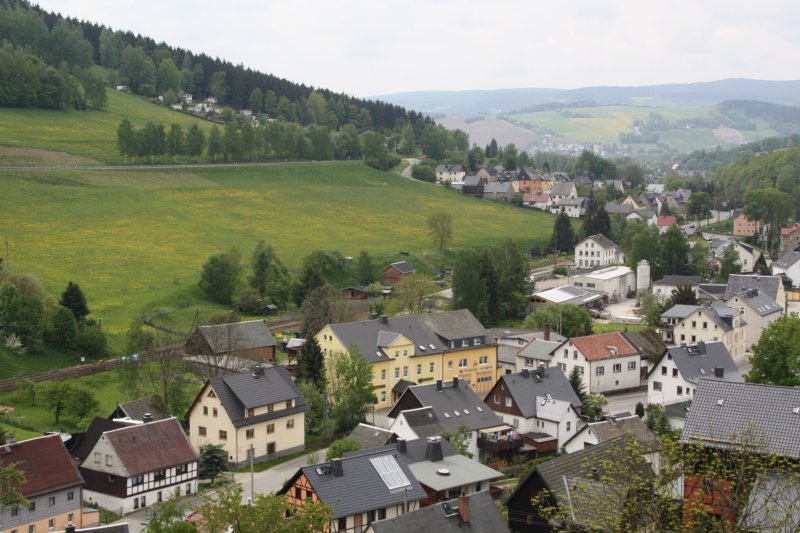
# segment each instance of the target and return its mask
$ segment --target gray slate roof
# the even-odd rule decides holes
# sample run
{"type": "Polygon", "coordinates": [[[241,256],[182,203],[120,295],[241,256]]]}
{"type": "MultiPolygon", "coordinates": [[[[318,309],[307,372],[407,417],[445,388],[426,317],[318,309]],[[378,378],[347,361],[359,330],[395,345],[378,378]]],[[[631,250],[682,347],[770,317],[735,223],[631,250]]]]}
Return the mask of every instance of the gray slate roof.
{"type": "Polygon", "coordinates": [[[624,435],[629,435],[635,438],[641,447],[643,452],[650,452],[659,449],[660,443],[658,439],[647,427],[642,420],[636,415],[629,415],[629,416],[592,423],[583,426],[568,442],[581,436],[584,432],[589,431],[593,432],[597,438],[599,443],[603,443],[624,435]]]}
{"type": "Polygon", "coordinates": [[[786,252],[779,258],[774,262],[775,265],[785,270],[789,268],[795,264],[800,260],[800,245],[798,247],[791,249],[786,252]]]}
{"type": "Polygon", "coordinates": [[[360,449],[364,450],[383,446],[390,442],[394,434],[390,431],[363,423],[359,423],[357,427],[348,435],[360,444],[360,449]]]}
{"type": "Polygon", "coordinates": [[[505,194],[513,191],[513,185],[509,182],[501,182],[490,182],[486,184],[484,190],[484,194],[505,194]]]}
{"type": "Polygon", "coordinates": [[[600,234],[596,234],[585,238],[585,239],[576,245],[576,247],[588,240],[593,241],[604,249],[621,249],[619,245],[604,235],[600,234]]]}
{"type": "Polygon", "coordinates": [[[550,194],[554,196],[568,196],[572,194],[574,189],[574,184],[571,182],[557,182],[552,185],[550,190],[550,194]]]}
{"type": "Polygon", "coordinates": [[[198,330],[208,343],[212,350],[217,350],[218,353],[232,350],[241,350],[271,346],[276,346],[277,343],[264,320],[254,320],[242,322],[216,325],[200,326],[198,330]],[[226,342],[220,342],[223,338],[226,342]]]}
{"type": "Polygon", "coordinates": [[[400,412],[397,406],[403,404],[405,400],[413,400],[420,407],[431,407],[434,415],[443,429],[452,433],[456,432],[462,422],[471,430],[479,430],[503,424],[502,419],[495,414],[491,410],[464,380],[459,380],[458,387],[453,387],[450,381],[444,383],[441,391],[437,391],[435,384],[420,385],[409,387],[395,406],[388,414],[388,418],[397,418],[400,412]]]}
{"type": "Polygon", "coordinates": [[[560,199],[554,204],[558,207],[575,206],[581,206],[585,203],[585,198],[581,197],[565,197],[560,199]]]}
{"type": "Polygon", "coordinates": [[[278,365],[264,368],[264,376],[258,377],[249,372],[244,372],[211,378],[209,382],[223,406],[234,427],[241,427],[292,414],[306,411],[307,407],[304,399],[284,366],[278,365]],[[294,400],[294,406],[289,409],[277,409],[273,412],[247,418],[244,417],[245,409],[261,407],[270,404],[285,402],[290,399],[294,400]]]}
{"type": "Polygon", "coordinates": [[[476,175],[470,175],[465,177],[463,185],[465,187],[474,187],[480,185],[482,179],[485,183],[485,179],[476,175]]]}
{"type": "Polygon", "coordinates": [[[612,215],[615,214],[622,214],[627,215],[633,212],[633,206],[629,204],[625,204],[616,202],[607,202],[604,208],[608,214],[612,215]]]}
{"type": "Polygon", "coordinates": [[[763,452],[796,459],[800,459],[800,394],[800,388],[785,387],[748,383],[702,379],[698,384],[680,441],[685,444],[694,444],[723,449],[735,449],[742,441],[734,436],[753,432],[753,437],[745,437],[747,444],[758,444],[763,452]]]}
{"type": "Polygon", "coordinates": [[[408,513],[402,514],[396,517],[373,522],[372,527],[375,533],[400,533],[430,531],[435,531],[441,533],[458,533],[465,531],[503,533],[509,532],[508,527],[487,490],[468,495],[469,503],[470,519],[469,524],[463,524],[457,511],[458,507],[458,499],[439,503],[408,513]]]}
{"type": "Polygon", "coordinates": [[[741,302],[746,304],[756,313],[762,317],[782,312],[782,307],[771,298],[758,289],[753,288],[734,295],[734,299],[730,303],[736,306],[736,297],[741,302]]]}
{"type": "Polygon", "coordinates": [[[549,395],[554,399],[570,403],[574,409],[582,408],[582,403],[572,388],[562,370],[557,367],[540,368],[537,372],[528,372],[526,378],[525,373],[508,374],[503,375],[501,379],[522,413],[524,418],[533,418],[537,416],[538,407],[537,396],[541,398],[549,395]],[[541,377],[537,378],[536,373],[541,377]]]}
{"type": "Polygon", "coordinates": [[[408,274],[416,272],[416,269],[412,265],[405,261],[399,261],[401,262],[396,262],[386,266],[381,270],[383,271],[391,267],[394,267],[403,274],[408,274]]]}
{"type": "Polygon", "coordinates": [[[406,460],[401,454],[381,448],[375,450],[367,450],[346,455],[341,461],[343,472],[342,476],[334,476],[329,467],[330,463],[322,463],[301,468],[284,485],[279,494],[286,494],[300,474],[304,474],[321,501],[332,508],[332,518],[336,519],[355,514],[402,504],[405,498],[410,503],[426,498],[425,492],[409,468],[406,460]],[[406,493],[401,489],[390,490],[384,482],[370,459],[380,457],[389,457],[394,459],[410,483],[406,493]]]}
{"type": "Polygon", "coordinates": [[[421,439],[433,436],[438,436],[443,434],[445,430],[439,422],[439,419],[432,408],[427,406],[420,408],[407,410],[403,412],[408,426],[414,429],[415,434],[421,439]]]}
{"type": "Polygon", "coordinates": [[[517,351],[518,356],[543,360],[548,360],[552,359],[552,352],[566,340],[563,336],[551,333],[551,339],[549,342],[542,339],[536,338],[532,340],[527,344],[517,351]]]}
{"type": "Polygon", "coordinates": [[[672,307],[664,312],[661,316],[664,318],[675,318],[682,319],[687,317],[693,312],[697,310],[701,306],[693,305],[681,304],[677,304],[672,307]]]}
{"type": "Polygon", "coordinates": [[[668,275],[657,281],[653,282],[653,285],[676,286],[682,286],[689,285],[696,288],[701,282],[701,278],[697,276],[668,275]]]}
{"type": "Polygon", "coordinates": [[[133,420],[142,421],[145,414],[150,414],[153,420],[161,420],[170,418],[170,415],[159,408],[157,404],[157,398],[153,396],[119,404],[112,415],[114,418],[122,418],[127,417],[133,420]]]}
{"type": "Polygon", "coordinates": [[[482,337],[485,344],[493,344],[486,330],[467,309],[448,312],[385,318],[385,323],[382,318],[330,325],[330,329],[344,346],[356,345],[367,360],[372,363],[386,361],[392,355],[381,349],[381,342],[385,342],[390,334],[401,334],[413,341],[415,346],[415,353],[422,355],[442,353],[448,350],[448,340],[453,340],[482,337]]]}
{"type": "MultiPolygon", "coordinates": [[[[684,346],[674,346],[667,349],[669,355],[675,363],[680,374],[684,379],[692,383],[698,383],[701,378],[720,379],[731,381],[743,381],[742,375],[732,357],[721,341],[684,346]],[[723,378],[715,377],[715,368],[723,368],[723,378]]],[[[659,371],[660,365],[653,365],[651,373],[659,371]]]]}
{"type": "Polygon", "coordinates": [[[757,288],[762,292],[769,296],[773,301],[777,301],[777,296],[781,282],[780,276],[745,275],[739,274],[730,274],[723,300],[727,300],[736,294],[750,288],[757,288]]]}

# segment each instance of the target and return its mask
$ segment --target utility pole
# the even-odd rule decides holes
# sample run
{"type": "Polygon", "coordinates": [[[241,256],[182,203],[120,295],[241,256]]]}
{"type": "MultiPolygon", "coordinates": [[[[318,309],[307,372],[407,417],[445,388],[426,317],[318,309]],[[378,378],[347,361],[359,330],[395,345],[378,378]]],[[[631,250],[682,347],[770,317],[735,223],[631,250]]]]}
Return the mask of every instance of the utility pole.
{"type": "Polygon", "coordinates": [[[255,451],[254,446],[251,442],[250,453],[250,471],[251,493],[250,504],[254,506],[254,455],[255,451]]]}

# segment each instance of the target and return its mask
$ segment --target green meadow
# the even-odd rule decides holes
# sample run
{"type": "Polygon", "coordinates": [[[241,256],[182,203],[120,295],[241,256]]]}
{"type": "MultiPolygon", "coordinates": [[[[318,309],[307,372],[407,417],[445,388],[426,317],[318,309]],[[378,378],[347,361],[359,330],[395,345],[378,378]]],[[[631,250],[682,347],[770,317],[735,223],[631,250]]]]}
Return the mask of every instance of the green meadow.
{"type": "Polygon", "coordinates": [[[153,311],[181,306],[201,307],[205,315],[224,310],[206,301],[196,286],[201,266],[210,255],[236,247],[245,261],[260,238],[272,244],[281,258],[291,269],[298,269],[304,256],[315,249],[334,250],[353,257],[366,248],[381,265],[407,257],[395,254],[405,250],[424,264],[438,264],[439,252],[427,233],[426,220],[431,213],[443,211],[453,214],[454,228],[453,250],[515,238],[523,247],[546,244],[552,230],[553,215],[465,197],[461,193],[377,171],[359,163],[320,163],[210,168],[48,171],[19,169],[0,171],[0,243],[9,242],[9,267],[14,271],[36,274],[50,294],[60,295],[69,280],[79,283],[88,299],[93,318],[100,320],[114,347],[121,351],[130,321],[153,311]]]}
{"type": "MultiPolygon", "coordinates": [[[[177,112],[162,106],[154,105],[148,100],[115,90],[108,89],[108,106],[102,111],[82,111],[71,109],[56,111],[40,109],[0,108],[0,145],[15,148],[35,148],[91,158],[99,162],[122,162],[122,157],[118,152],[116,144],[117,127],[123,118],[128,118],[135,127],[141,127],[149,121],[163,124],[167,130],[170,124],[179,124],[186,130],[193,123],[198,123],[207,135],[212,123],[181,112],[177,112]]],[[[10,160],[0,155],[0,164],[16,164],[12,154],[10,160]]]]}

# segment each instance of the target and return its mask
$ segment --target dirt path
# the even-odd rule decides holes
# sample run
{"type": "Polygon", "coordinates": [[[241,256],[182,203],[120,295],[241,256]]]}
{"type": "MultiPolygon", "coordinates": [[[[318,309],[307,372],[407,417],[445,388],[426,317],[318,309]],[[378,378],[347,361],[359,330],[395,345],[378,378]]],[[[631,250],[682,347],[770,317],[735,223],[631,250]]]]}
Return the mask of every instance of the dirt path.
{"type": "Polygon", "coordinates": [[[728,144],[743,144],[747,142],[746,138],[738,130],[725,126],[721,126],[712,130],[713,137],[728,144]]]}

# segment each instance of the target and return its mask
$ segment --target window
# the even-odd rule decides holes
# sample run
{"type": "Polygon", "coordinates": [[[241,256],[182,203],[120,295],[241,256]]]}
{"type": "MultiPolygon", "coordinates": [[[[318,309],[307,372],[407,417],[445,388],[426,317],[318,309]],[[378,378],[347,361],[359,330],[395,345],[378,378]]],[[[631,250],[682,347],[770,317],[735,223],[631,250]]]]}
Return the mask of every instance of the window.
{"type": "Polygon", "coordinates": [[[579,351],[575,350],[573,352],[573,359],[578,359],[578,352],[579,351]]]}
{"type": "MultiPolygon", "coordinates": [[[[74,515],[73,513],[69,513],[67,517],[67,521],[69,522],[73,522],[74,524],[74,515]]],[[[15,533],[13,532],[17,530],[13,530],[12,533],[15,533]]]]}
{"type": "Polygon", "coordinates": [[[48,523],[48,530],[53,531],[55,528],[55,518],[49,518],[48,523]]]}
{"type": "Polygon", "coordinates": [[[566,431],[571,431],[571,421],[567,421],[566,426],[566,431]]]}
{"type": "Polygon", "coordinates": [[[31,501],[30,503],[29,501],[28,510],[30,512],[35,512],[36,508],[36,503],[35,501],[31,501]]]}
{"type": "Polygon", "coordinates": [[[692,321],[691,323],[691,327],[694,328],[696,328],[696,321],[692,321]]]}
{"type": "Polygon", "coordinates": [[[682,396],[683,394],[683,387],[681,386],[677,386],[677,395],[682,396]]]}
{"type": "Polygon", "coordinates": [[[662,386],[661,382],[657,381],[654,381],[653,384],[653,390],[656,391],[660,391],[662,390],[662,386]]]}
{"type": "Polygon", "coordinates": [[[512,407],[512,398],[508,397],[506,397],[505,400],[505,406],[508,407],[512,407]]]}
{"type": "Polygon", "coordinates": [[[707,322],[704,321],[702,324],[703,329],[707,329],[707,322]]]}
{"type": "Polygon", "coordinates": [[[95,452],[94,456],[94,460],[95,464],[100,464],[101,460],[101,453],[97,452],[95,452]]]}
{"type": "Polygon", "coordinates": [[[245,416],[246,418],[253,417],[255,409],[253,408],[248,408],[245,413],[245,416]]]}
{"type": "Polygon", "coordinates": [[[340,517],[338,521],[338,530],[341,531],[346,531],[347,527],[347,522],[346,517],[340,517]]]}
{"type": "Polygon", "coordinates": [[[395,379],[398,379],[400,374],[400,368],[398,367],[397,366],[394,370],[394,375],[395,379]]]}
{"type": "Polygon", "coordinates": [[[628,370],[635,370],[637,365],[635,361],[632,361],[628,362],[628,370]]]}
{"type": "Polygon", "coordinates": [[[192,492],[192,485],[191,483],[187,483],[185,486],[185,493],[186,495],[190,495],[192,492]]]}
{"type": "Polygon", "coordinates": [[[136,486],[140,485],[144,483],[144,476],[142,475],[136,475],[138,476],[133,476],[131,479],[131,484],[132,486],[136,486]]]}
{"type": "Polygon", "coordinates": [[[685,340],[685,334],[681,334],[680,339],[683,342],[685,342],[686,338],[685,340]]]}
{"type": "Polygon", "coordinates": [[[666,366],[662,366],[661,369],[661,374],[664,376],[666,376],[668,371],[666,366]]]}
{"type": "Polygon", "coordinates": [[[404,366],[403,369],[403,377],[408,377],[408,366],[404,366]]]}
{"type": "Polygon", "coordinates": [[[105,462],[106,466],[112,466],[112,456],[107,454],[105,457],[105,462]]]}
{"type": "Polygon", "coordinates": [[[274,423],[272,423],[267,425],[267,434],[275,433],[274,432],[274,423]]]}
{"type": "Polygon", "coordinates": [[[420,375],[422,372],[422,366],[421,364],[417,364],[416,373],[418,375],[420,375]]]}
{"type": "Polygon", "coordinates": [[[399,356],[399,350],[396,350],[394,354],[395,358],[398,358],[399,356]]]}
{"type": "Polygon", "coordinates": [[[429,364],[429,372],[432,373],[434,372],[434,363],[432,362],[430,363],[429,364]]]}
{"type": "Polygon", "coordinates": [[[203,415],[208,415],[208,406],[203,406],[203,415]]]}
{"type": "Polygon", "coordinates": [[[448,370],[452,370],[452,363],[453,363],[451,359],[449,362],[448,360],[447,366],[448,370]]]}
{"type": "Polygon", "coordinates": [[[272,413],[274,410],[274,404],[269,404],[267,407],[267,411],[268,413],[272,413]]]}
{"type": "Polygon", "coordinates": [[[479,357],[479,364],[484,365],[488,364],[488,356],[486,355],[484,355],[479,357]]]}
{"type": "Polygon", "coordinates": [[[67,496],[67,501],[73,501],[74,499],[74,491],[68,491],[67,496]]]}
{"type": "Polygon", "coordinates": [[[599,366],[597,367],[596,368],[596,375],[604,375],[604,366],[599,366]]]}
{"type": "Polygon", "coordinates": [[[378,519],[381,520],[386,518],[386,509],[384,508],[380,508],[382,509],[378,509],[378,519]]]}
{"type": "Polygon", "coordinates": [[[672,371],[672,377],[678,377],[678,369],[676,368],[675,367],[672,371]]]}
{"type": "Polygon", "coordinates": [[[146,506],[146,496],[142,496],[141,499],[141,506],[144,507],[146,506]]]}
{"type": "Polygon", "coordinates": [[[569,354],[568,349],[564,349],[564,358],[568,358],[569,356],[569,354]]]}
{"type": "Polygon", "coordinates": [[[286,401],[285,405],[286,409],[289,409],[293,407],[293,399],[290,399],[286,401]]]}
{"type": "Polygon", "coordinates": [[[163,481],[166,477],[166,471],[162,469],[154,473],[154,478],[153,476],[154,481],[158,482],[159,481],[163,481]]]}
{"type": "Polygon", "coordinates": [[[188,473],[189,468],[187,463],[183,465],[178,465],[175,469],[175,473],[176,475],[180,475],[188,473]]]}
{"type": "Polygon", "coordinates": [[[482,344],[482,339],[479,337],[478,337],[474,339],[474,345],[476,345],[477,346],[482,344]]]}
{"type": "Polygon", "coordinates": [[[563,363],[558,363],[558,367],[565,373],[567,372],[567,365],[563,363]]]}
{"type": "Polygon", "coordinates": [[[500,403],[500,396],[496,394],[494,395],[493,396],[493,403],[498,404],[500,403]]]}
{"type": "Polygon", "coordinates": [[[11,508],[10,513],[12,517],[14,517],[18,516],[19,510],[17,506],[15,506],[11,508]]]}
{"type": "Polygon", "coordinates": [[[386,393],[385,391],[381,391],[381,402],[385,402],[386,400],[386,393]]]}
{"type": "Polygon", "coordinates": [[[291,429],[294,428],[294,420],[293,418],[286,420],[286,427],[287,429],[291,429]]]}
{"type": "Polygon", "coordinates": [[[212,410],[212,413],[213,417],[217,417],[218,415],[218,410],[215,406],[212,410]]]}
{"type": "MultiPolygon", "coordinates": [[[[577,367],[580,375],[583,375],[584,373],[584,367],[580,366],[582,367],[577,367]]],[[[565,367],[564,369],[566,369],[566,364],[565,367]]]]}
{"type": "Polygon", "coordinates": [[[367,512],[367,522],[368,524],[374,521],[375,521],[376,512],[373,510],[367,512]]]}
{"type": "Polygon", "coordinates": [[[253,439],[255,435],[254,436],[255,430],[253,429],[247,429],[246,432],[246,439],[253,439]]]}
{"type": "Polygon", "coordinates": [[[478,383],[482,383],[491,382],[492,380],[492,376],[486,376],[482,377],[478,377],[476,381],[478,383]]]}
{"type": "Polygon", "coordinates": [[[219,439],[222,440],[227,440],[227,432],[222,430],[220,430],[219,433],[219,439]]]}
{"type": "Polygon", "coordinates": [[[198,426],[198,432],[199,436],[206,436],[206,427],[202,426],[198,426]]]}
{"type": "Polygon", "coordinates": [[[622,363],[617,363],[613,365],[613,372],[618,373],[616,372],[621,372],[622,365],[620,364],[622,363]]]}
{"type": "Polygon", "coordinates": [[[465,358],[459,360],[459,368],[466,368],[467,366],[467,359],[465,358]]]}
{"type": "Polygon", "coordinates": [[[386,369],[382,369],[381,372],[381,380],[385,380],[386,378],[386,369]]]}
{"type": "Polygon", "coordinates": [[[295,493],[294,495],[296,499],[302,499],[302,489],[299,487],[295,487],[294,492],[295,493]]]}
{"type": "Polygon", "coordinates": [[[28,526],[28,533],[34,533],[36,532],[36,528],[35,524],[32,524],[28,526]]]}
{"type": "Polygon", "coordinates": [[[157,494],[157,502],[161,503],[162,501],[163,503],[162,491],[158,491],[157,494]]]}
{"type": "Polygon", "coordinates": [[[134,509],[138,509],[139,507],[139,498],[134,498],[134,509]]]}

